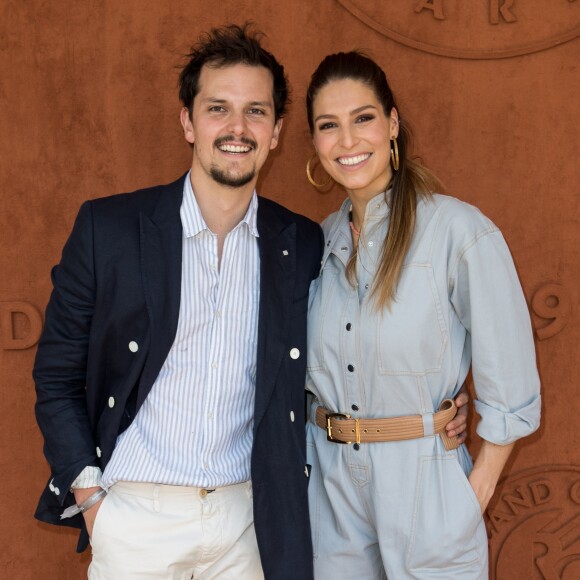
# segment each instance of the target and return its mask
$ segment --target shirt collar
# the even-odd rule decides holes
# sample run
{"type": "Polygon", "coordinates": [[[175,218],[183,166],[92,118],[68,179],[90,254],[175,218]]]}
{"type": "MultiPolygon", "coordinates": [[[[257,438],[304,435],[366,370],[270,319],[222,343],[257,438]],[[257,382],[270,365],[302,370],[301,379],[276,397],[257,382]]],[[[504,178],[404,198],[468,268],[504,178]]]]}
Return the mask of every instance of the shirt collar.
{"type": "MultiPolygon", "coordinates": [[[[184,183],[183,200],[180,212],[183,230],[183,234],[185,238],[193,237],[205,230],[210,230],[204,220],[192,187],[190,177],[191,171],[189,171],[186,176],[184,183]]],[[[254,190],[248,209],[246,213],[240,222],[234,229],[239,228],[241,224],[246,224],[251,235],[259,237],[257,226],[257,217],[258,199],[256,191],[254,190]]]]}
{"type": "MultiPolygon", "coordinates": [[[[347,198],[342,204],[334,219],[326,237],[326,245],[321,265],[324,266],[330,254],[335,254],[345,265],[352,251],[352,239],[349,224],[349,211],[351,207],[351,201],[347,198]]],[[[389,189],[386,193],[382,192],[373,197],[367,204],[365,212],[365,229],[372,225],[376,224],[387,217],[390,211],[389,205],[386,200],[390,198],[391,190],[389,189]]]]}

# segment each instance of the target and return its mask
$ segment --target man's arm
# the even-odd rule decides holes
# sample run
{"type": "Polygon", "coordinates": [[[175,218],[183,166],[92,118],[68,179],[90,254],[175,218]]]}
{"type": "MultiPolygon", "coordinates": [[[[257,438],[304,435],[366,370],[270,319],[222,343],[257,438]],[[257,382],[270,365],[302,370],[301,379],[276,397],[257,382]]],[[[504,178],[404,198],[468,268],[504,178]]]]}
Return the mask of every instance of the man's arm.
{"type": "Polygon", "coordinates": [[[61,261],[52,271],[53,290],[46,312],[45,326],[38,348],[33,374],[35,380],[37,397],[35,410],[38,423],[44,437],[44,452],[52,471],[50,489],[62,505],[72,483],[86,466],[99,465],[86,404],[86,378],[89,341],[95,298],[95,286],[93,244],[93,223],[90,203],[84,203],[80,210],[72,232],[63,250],[61,261]]]}

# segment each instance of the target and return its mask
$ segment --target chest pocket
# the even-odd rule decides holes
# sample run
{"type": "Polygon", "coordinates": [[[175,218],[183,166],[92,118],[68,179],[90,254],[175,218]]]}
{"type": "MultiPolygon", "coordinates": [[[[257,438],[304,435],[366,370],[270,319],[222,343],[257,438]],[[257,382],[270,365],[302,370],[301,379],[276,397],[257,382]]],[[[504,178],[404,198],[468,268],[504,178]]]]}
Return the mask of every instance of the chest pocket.
{"type": "Polygon", "coordinates": [[[420,375],[440,371],[444,354],[448,341],[448,336],[434,274],[430,264],[411,264],[404,267],[397,291],[397,298],[391,308],[391,312],[386,310],[381,314],[376,315],[379,374],[387,375],[420,375]]]}

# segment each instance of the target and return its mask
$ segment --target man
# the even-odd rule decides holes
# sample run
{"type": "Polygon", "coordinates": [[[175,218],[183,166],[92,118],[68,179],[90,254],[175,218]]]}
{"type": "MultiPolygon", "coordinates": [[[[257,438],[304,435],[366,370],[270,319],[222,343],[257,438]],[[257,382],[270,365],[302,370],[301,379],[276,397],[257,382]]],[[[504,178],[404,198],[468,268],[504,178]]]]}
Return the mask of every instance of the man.
{"type": "Polygon", "coordinates": [[[247,27],[228,26],[213,31],[196,45],[180,77],[181,119],[186,140],[194,146],[190,172],[175,183],[84,203],[53,275],[54,286],[34,369],[37,392],[36,412],[52,473],[35,515],[43,521],[80,527],[79,552],[91,537],[93,557],[88,576],[93,579],[191,578],[282,579],[312,579],[312,553],[307,506],[308,469],[305,464],[304,389],[308,287],[318,273],[323,242],[319,225],[255,194],[258,173],[278,141],[288,93],[283,68],[247,27]]]}

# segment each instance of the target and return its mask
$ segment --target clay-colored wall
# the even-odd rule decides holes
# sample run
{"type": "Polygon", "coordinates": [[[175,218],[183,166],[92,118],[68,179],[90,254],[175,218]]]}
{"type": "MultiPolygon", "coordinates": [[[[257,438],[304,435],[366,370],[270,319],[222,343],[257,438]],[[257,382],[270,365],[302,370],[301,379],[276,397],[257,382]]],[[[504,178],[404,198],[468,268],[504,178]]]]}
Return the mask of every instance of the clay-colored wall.
{"type": "Polygon", "coordinates": [[[580,0],[405,0],[293,0],[277,3],[266,0],[209,1],[83,0],[3,0],[0,7],[0,390],[3,412],[0,428],[2,496],[0,503],[0,577],[11,578],[77,579],[85,577],[88,555],[75,556],[76,533],[39,524],[31,516],[48,473],[33,413],[34,391],[30,373],[40,318],[50,291],[49,269],[57,260],[80,203],[85,199],[172,180],[187,169],[191,155],[179,125],[175,66],[198,33],[212,26],[249,17],[269,35],[268,47],[285,63],[294,89],[294,102],[286,121],[281,146],[268,163],[259,187],[263,193],[318,220],[337,207],[344,195],[336,188],[324,195],[317,192],[305,181],[304,166],[312,151],[305,122],[303,97],[309,75],[323,55],[340,49],[365,48],[384,66],[400,99],[402,113],[414,122],[417,150],[446,184],[449,192],[478,206],[500,226],[512,250],[539,334],[537,348],[543,384],[543,424],[538,433],[519,445],[490,510],[492,568],[495,578],[580,578],[580,458],[576,392],[578,348],[578,228],[580,75],[579,70],[580,0]]]}

